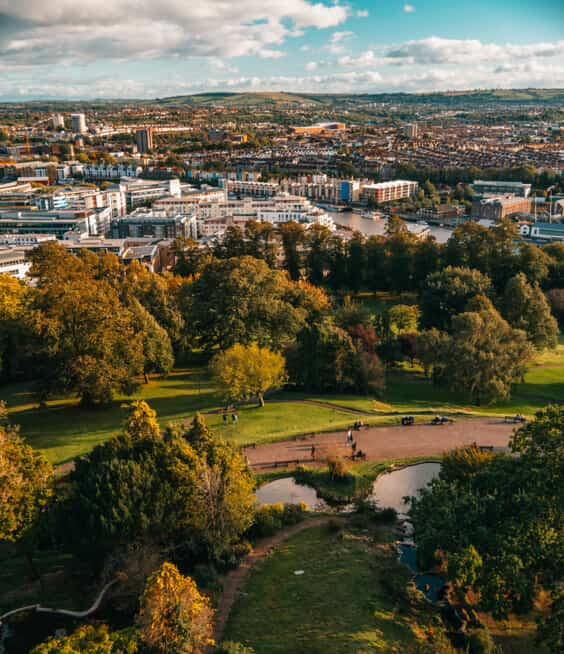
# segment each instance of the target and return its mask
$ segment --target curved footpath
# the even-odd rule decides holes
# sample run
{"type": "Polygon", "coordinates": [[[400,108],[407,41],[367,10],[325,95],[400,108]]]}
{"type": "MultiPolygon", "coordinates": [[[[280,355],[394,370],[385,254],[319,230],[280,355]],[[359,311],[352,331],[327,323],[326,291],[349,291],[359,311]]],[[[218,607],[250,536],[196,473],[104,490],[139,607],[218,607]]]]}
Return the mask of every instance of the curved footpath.
{"type": "Polygon", "coordinates": [[[308,518],[297,524],[283,529],[271,537],[261,541],[256,547],[242,562],[236,569],[228,573],[225,579],[222,594],[216,611],[214,637],[216,643],[221,643],[226,624],[235,601],[249,571],[255,564],[270,554],[275,547],[295,534],[305,530],[325,524],[331,520],[341,519],[336,516],[321,516],[308,518]]]}
{"type": "MultiPolygon", "coordinates": [[[[436,456],[457,447],[474,443],[499,450],[507,448],[510,437],[516,428],[514,424],[504,422],[503,418],[496,417],[458,419],[453,423],[442,425],[432,425],[428,422],[409,426],[385,425],[366,428],[352,432],[358,449],[365,453],[367,461],[375,461],[424,456],[436,456]]],[[[305,435],[288,440],[246,447],[244,451],[252,467],[264,469],[274,468],[278,462],[312,463],[312,446],[315,446],[315,457],[322,460],[328,451],[351,455],[351,448],[346,443],[346,429],[336,432],[305,435]]]]}
{"type": "MultiPolygon", "coordinates": [[[[503,418],[494,416],[479,418],[459,418],[452,424],[434,426],[427,422],[406,427],[399,425],[378,425],[353,432],[358,448],[365,452],[369,461],[424,456],[435,456],[454,448],[475,442],[479,445],[506,448],[511,435],[518,425],[504,422],[503,418]]],[[[343,454],[350,454],[350,448],[345,446],[346,429],[336,432],[298,435],[286,440],[247,446],[244,451],[251,465],[261,468],[275,467],[275,462],[286,461],[311,463],[311,448],[314,444],[319,458],[323,457],[323,453],[329,449],[342,449],[343,454]]],[[[327,407],[369,419],[373,415],[327,403],[327,407]]],[[[60,475],[68,473],[74,469],[74,461],[70,461],[55,468],[55,474],[60,475]]],[[[317,401],[301,401],[305,404],[324,405],[317,401]]]]}

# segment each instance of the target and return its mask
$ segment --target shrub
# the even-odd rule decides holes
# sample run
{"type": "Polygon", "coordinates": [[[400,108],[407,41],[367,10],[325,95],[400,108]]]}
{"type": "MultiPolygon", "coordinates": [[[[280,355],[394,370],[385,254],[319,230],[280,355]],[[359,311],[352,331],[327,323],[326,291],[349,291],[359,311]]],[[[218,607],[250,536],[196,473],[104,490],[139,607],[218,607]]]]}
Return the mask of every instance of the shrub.
{"type": "Polygon", "coordinates": [[[294,504],[279,504],[265,505],[261,506],[256,512],[253,524],[248,533],[252,538],[260,538],[273,535],[284,526],[293,525],[301,521],[307,512],[307,508],[304,503],[294,504]]]}
{"type": "Polygon", "coordinates": [[[284,525],[293,525],[298,523],[303,520],[307,512],[307,506],[302,502],[296,504],[285,504],[283,508],[282,521],[284,525]]]}
{"type": "Polygon", "coordinates": [[[342,523],[334,519],[331,519],[327,524],[327,530],[331,533],[337,534],[342,532],[343,531],[343,527],[342,523]]]}
{"type": "Polygon", "coordinates": [[[385,523],[390,524],[395,522],[397,518],[397,514],[396,510],[390,507],[382,509],[379,509],[375,503],[369,499],[361,499],[355,503],[355,510],[356,514],[364,516],[377,523],[385,523]]]}
{"type": "Polygon", "coordinates": [[[497,654],[500,650],[496,645],[491,634],[487,628],[482,628],[474,631],[469,634],[469,654],[497,654]]]}
{"type": "Polygon", "coordinates": [[[348,469],[346,462],[343,457],[337,454],[330,453],[327,458],[327,464],[330,477],[332,481],[343,481],[348,478],[349,474],[348,469]]]}

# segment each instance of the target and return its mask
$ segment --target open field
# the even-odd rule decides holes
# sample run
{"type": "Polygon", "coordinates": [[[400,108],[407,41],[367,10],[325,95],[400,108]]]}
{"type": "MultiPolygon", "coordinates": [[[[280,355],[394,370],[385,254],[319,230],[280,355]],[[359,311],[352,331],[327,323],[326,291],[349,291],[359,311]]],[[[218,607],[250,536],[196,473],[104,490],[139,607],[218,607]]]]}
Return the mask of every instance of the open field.
{"type": "Polygon", "coordinates": [[[393,604],[385,590],[381,587],[378,572],[374,570],[375,552],[370,539],[359,533],[345,532],[344,536],[332,532],[326,527],[318,527],[303,532],[282,543],[274,553],[251,571],[240,598],[236,603],[229,619],[224,639],[238,641],[253,647],[257,654],[272,654],[292,652],[307,652],[311,654],[352,654],[364,650],[386,652],[402,651],[403,646],[416,640],[407,619],[396,615],[393,604]],[[303,575],[295,575],[294,570],[304,570],[303,575]]]}
{"type": "MultiPolygon", "coordinates": [[[[309,395],[301,393],[282,392],[275,394],[263,410],[251,405],[240,407],[238,424],[224,424],[220,412],[209,416],[208,421],[215,432],[239,445],[280,440],[304,433],[327,432],[344,429],[357,418],[345,408],[364,412],[363,421],[373,424],[397,422],[400,414],[409,412],[414,414],[451,413],[478,415],[532,414],[547,404],[564,398],[564,338],[556,351],[540,355],[525,377],[525,383],[516,386],[512,399],[492,406],[472,406],[462,395],[432,385],[417,368],[406,368],[391,372],[388,376],[386,389],[380,398],[350,395],[309,395]],[[318,402],[318,404],[305,404],[304,400],[318,402]]],[[[21,425],[21,432],[33,446],[43,451],[53,464],[60,464],[88,451],[119,431],[125,416],[124,397],[120,397],[108,407],[96,410],[84,409],[72,398],[51,399],[46,408],[38,409],[30,384],[0,385],[0,398],[7,401],[12,422],[21,425]]],[[[135,397],[145,399],[157,411],[162,427],[172,422],[189,420],[198,410],[206,413],[219,410],[223,403],[203,366],[177,368],[167,379],[152,379],[149,384],[143,385],[135,397]]]]}

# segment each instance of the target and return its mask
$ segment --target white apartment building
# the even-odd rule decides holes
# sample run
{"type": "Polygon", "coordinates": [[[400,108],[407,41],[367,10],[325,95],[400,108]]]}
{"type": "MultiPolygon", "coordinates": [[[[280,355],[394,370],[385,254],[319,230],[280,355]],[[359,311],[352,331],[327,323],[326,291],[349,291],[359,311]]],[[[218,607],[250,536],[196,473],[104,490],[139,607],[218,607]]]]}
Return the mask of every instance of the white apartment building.
{"type": "Polygon", "coordinates": [[[29,270],[31,265],[26,256],[26,250],[22,248],[12,247],[0,247],[0,274],[7,274],[23,280],[29,270]]]}
{"type": "Polygon", "coordinates": [[[139,176],[143,168],[135,164],[126,164],[120,163],[115,165],[97,164],[90,164],[84,165],[82,172],[85,179],[106,180],[118,180],[124,177],[135,178],[139,176]]]}
{"type": "Polygon", "coordinates": [[[393,201],[412,196],[417,192],[418,183],[413,181],[399,180],[394,180],[390,181],[363,185],[360,192],[361,198],[367,201],[372,201],[378,204],[386,202],[393,201]]]}

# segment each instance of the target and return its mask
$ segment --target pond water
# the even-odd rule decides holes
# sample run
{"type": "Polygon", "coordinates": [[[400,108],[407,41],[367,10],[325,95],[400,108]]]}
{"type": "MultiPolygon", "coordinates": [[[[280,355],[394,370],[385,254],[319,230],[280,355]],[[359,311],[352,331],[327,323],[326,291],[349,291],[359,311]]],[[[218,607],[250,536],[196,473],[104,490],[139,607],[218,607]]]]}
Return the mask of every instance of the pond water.
{"type": "Polygon", "coordinates": [[[440,469],[440,463],[432,462],[428,462],[410,466],[380,475],[375,481],[369,498],[375,502],[379,508],[393,507],[400,516],[405,516],[409,507],[404,501],[403,497],[416,495],[420,489],[424,488],[433,478],[437,476],[440,469]]]}
{"type": "Polygon", "coordinates": [[[406,565],[414,574],[416,587],[424,593],[428,599],[435,602],[442,599],[443,591],[445,585],[445,581],[440,575],[420,573],[417,561],[416,546],[403,543],[399,545],[400,558],[400,562],[406,565]]]}
{"type": "Polygon", "coordinates": [[[319,497],[316,490],[310,486],[297,484],[292,477],[285,477],[270,482],[263,485],[256,490],[256,497],[259,505],[281,503],[296,504],[303,502],[309,510],[322,510],[328,507],[325,501],[319,497]]]}

